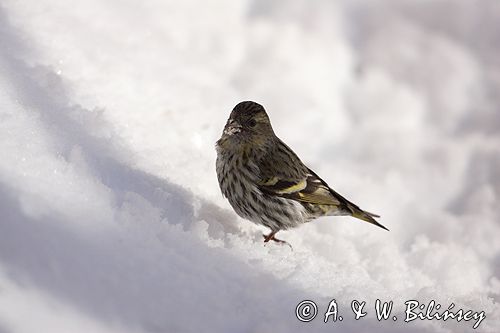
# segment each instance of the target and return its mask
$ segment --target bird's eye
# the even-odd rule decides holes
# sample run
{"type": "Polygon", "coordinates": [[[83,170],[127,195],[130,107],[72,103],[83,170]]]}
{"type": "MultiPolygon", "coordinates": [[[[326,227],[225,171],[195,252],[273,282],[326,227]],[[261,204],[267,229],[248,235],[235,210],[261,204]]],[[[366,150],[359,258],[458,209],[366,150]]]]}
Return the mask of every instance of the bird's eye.
{"type": "Polygon", "coordinates": [[[254,127],[255,127],[257,123],[255,119],[250,119],[247,124],[248,124],[248,126],[253,128],[254,127]]]}

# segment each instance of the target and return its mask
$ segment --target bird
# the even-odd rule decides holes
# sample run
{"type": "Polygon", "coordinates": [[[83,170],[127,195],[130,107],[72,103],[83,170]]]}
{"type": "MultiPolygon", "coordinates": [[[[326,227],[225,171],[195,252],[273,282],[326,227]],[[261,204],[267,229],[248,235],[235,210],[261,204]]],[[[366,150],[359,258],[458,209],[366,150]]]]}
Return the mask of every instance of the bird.
{"type": "Polygon", "coordinates": [[[387,230],[387,228],[375,220],[379,215],[365,211],[333,190],[325,181],[303,163],[294,151],[276,136],[267,113],[261,104],[251,101],[244,101],[237,104],[231,112],[220,138],[216,143],[216,173],[221,192],[239,216],[256,224],[270,228],[270,233],[263,235],[265,243],[272,241],[279,243],[289,243],[274,236],[280,231],[294,228],[323,216],[351,216],[387,230]]]}

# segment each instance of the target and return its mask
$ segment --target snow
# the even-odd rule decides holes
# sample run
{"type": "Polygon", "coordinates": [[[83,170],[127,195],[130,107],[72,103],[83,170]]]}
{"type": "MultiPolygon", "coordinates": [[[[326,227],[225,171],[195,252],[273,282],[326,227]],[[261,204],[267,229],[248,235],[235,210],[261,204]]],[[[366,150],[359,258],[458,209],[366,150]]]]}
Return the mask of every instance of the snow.
{"type": "Polygon", "coordinates": [[[415,299],[425,304],[434,299],[446,309],[450,303],[465,310],[485,311],[486,317],[476,332],[496,332],[500,326],[500,112],[500,64],[497,59],[500,6],[495,0],[384,1],[201,1],[27,1],[3,0],[0,11],[0,332],[291,332],[340,330],[347,332],[471,332],[473,322],[427,320],[404,323],[404,301],[415,299]],[[392,231],[386,232],[350,218],[325,218],[279,234],[293,245],[293,250],[274,244],[262,245],[262,229],[237,217],[219,191],[215,173],[215,143],[234,104],[250,99],[265,105],[278,135],[336,190],[368,210],[382,215],[381,222],[392,231]],[[305,324],[295,318],[295,306],[304,299],[315,300],[320,311],[316,320],[305,324]],[[374,300],[393,301],[398,321],[377,321],[373,309],[374,300]],[[323,323],[322,318],[331,299],[337,300],[343,321],[323,323]],[[368,315],[356,322],[350,309],[351,300],[367,301],[368,315]]]}

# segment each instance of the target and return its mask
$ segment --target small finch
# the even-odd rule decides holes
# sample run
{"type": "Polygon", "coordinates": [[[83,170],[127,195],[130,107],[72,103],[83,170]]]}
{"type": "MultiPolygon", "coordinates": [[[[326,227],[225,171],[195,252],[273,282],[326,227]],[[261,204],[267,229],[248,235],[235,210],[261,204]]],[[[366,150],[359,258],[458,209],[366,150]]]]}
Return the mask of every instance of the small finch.
{"type": "Polygon", "coordinates": [[[363,210],[331,189],[326,182],[304,164],[288,146],[275,135],[268,116],[262,105],[251,101],[244,101],[234,107],[225,126],[221,137],[216,144],[217,155],[216,170],[219,184],[222,192],[238,215],[257,224],[267,226],[271,231],[268,235],[264,235],[264,242],[274,241],[281,243],[287,243],[274,237],[278,231],[293,228],[322,216],[352,216],[388,230],[374,219],[380,217],[363,210]]]}

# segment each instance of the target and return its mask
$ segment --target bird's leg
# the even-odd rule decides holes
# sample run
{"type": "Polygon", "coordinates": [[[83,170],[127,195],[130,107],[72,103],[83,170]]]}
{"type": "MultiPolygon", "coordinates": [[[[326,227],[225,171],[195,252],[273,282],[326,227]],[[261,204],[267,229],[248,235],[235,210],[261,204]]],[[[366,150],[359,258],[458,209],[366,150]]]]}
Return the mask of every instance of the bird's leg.
{"type": "Polygon", "coordinates": [[[271,240],[278,242],[284,242],[280,240],[279,240],[274,237],[275,235],[278,231],[272,231],[271,233],[267,235],[263,235],[264,239],[264,243],[265,241],[266,243],[270,241],[271,240]]]}
{"type": "Polygon", "coordinates": [[[293,250],[292,246],[287,242],[286,241],[275,238],[275,234],[279,231],[272,231],[271,233],[267,235],[263,235],[264,239],[264,243],[266,243],[272,240],[277,243],[285,245],[284,244],[288,245],[292,250],[293,250]]]}

